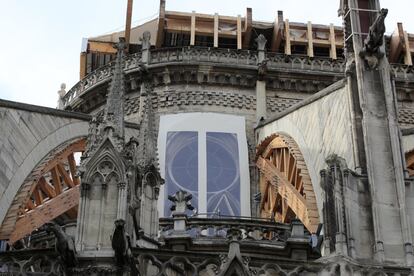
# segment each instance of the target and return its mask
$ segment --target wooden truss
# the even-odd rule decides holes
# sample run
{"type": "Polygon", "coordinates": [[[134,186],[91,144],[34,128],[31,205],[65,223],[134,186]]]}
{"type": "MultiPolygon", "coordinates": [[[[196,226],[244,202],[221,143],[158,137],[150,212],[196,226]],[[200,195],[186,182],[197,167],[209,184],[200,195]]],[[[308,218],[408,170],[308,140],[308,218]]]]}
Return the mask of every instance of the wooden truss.
{"type": "Polygon", "coordinates": [[[406,160],[406,165],[408,172],[409,176],[412,177],[414,176],[414,150],[405,154],[406,160]]]}
{"type": "Polygon", "coordinates": [[[296,217],[301,220],[304,225],[311,233],[315,233],[318,227],[319,222],[319,218],[315,195],[305,162],[297,145],[292,138],[282,135],[272,135],[263,142],[258,148],[256,159],[256,164],[260,172],[260,190],[262,197],[260,207],[261,217],[273,218],[278,222],[282,222],[287,223],[296,217]]]}
{"type": "Polygon", "coordinates": [[[29,194],[24,205],[26,207],[21,210],[14,229],[9,238],[9,243],[13,243],[29,234],[46,223],[62,215],[69,219],[77,219],[77,208],[80,196],[79,191],[80,178],[77,174],[75,158],[74,153],[85,151],[85,140],[83,139],[69,145],[64,149],[58,153],[41,168],[38,176],[33,181],[29,194]]]}

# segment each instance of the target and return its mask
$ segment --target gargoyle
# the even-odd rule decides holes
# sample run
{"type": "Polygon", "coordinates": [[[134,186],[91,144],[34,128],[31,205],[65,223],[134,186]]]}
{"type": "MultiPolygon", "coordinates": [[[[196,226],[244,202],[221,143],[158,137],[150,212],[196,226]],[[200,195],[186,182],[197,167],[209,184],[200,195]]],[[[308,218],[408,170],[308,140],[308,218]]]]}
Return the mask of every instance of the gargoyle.
{"type": "Polygon", "coordinates": [[[55,235],[56,239],[55,249],[59,254],[62,260],[62,263],[67,267],[74,267],[77,265],[78,261],[77,262],[75,243],[72,237],[68,235],[62,230],[60,226],[53,222],[50,222],[44,225],[44,229],[49,233],[51,232],[55,235]]]}
{"type": "Polygon", "coordinates": [[[130,249],[131,248],[130,239],[128,235],[125,230],[125,221],[121,219],[119,219],[115,221],[115,229],[112,238],[112,247],[115,253],[115,257],[117,266],[119,267],[123,267],[124,265],[128,264],[130,259],[132,256],[130,249]]]}
{"type": "Polygon", "coordinates": [[[380,13],[371,26],[370,26],[368,35],[364,42],[364,49],[365,53],[373,55],[379,53],[379,49],[383,44],[383,40],[384,34],[386,30],[385,23],[385,18],[388,14],[388,10],[386,9],[381,9],[380,13]]]}
{"type": "Polygon", "coordinates": [[[371,26],[370,26],[368,35],[364,42],[364,49],[360,52],[360,56],[365,60],[369,68],[373,69],[377,67],[379,60],[385,55],[380,50],[380,48],[383,44],[385,29],[386,31],[384,20],[388,13],[388,9],[381,9],[380,13],[371,26]]]}

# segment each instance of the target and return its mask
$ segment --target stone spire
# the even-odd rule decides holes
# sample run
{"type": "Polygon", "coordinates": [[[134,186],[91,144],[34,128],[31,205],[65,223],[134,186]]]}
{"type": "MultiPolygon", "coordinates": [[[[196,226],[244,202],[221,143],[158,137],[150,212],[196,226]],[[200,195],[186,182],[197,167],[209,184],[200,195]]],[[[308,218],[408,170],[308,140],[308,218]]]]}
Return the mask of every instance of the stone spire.
{"type": "Polygon", "coordinates": [[[157,150],[155,128],[154,124],[155,118],[153,108],[152,98],[153,94],[153,88],[150,82],[144,82],[141,87],[141,99],[144,101],[142,117],[140,125],[139,144],[140,153],[138,159],[138,165],[142,168],[148,168],[152,166],[158,170],[158,163],[157,150]]]}
{"type": "Polygon", "coordinates": [[[117,56],[115,62],[112,79],[109,90],[107,96],[107,101],[105,109],[104,118],[105,129],[109,127],[113,128],[114,134],[119,137],[124,137],[124,107],[123,98],[125,91],[124,81],[123,64],[123,58],[126,47],[125,37],[120,37],[118,43],[113,47],[117,49],[117,56]]]}

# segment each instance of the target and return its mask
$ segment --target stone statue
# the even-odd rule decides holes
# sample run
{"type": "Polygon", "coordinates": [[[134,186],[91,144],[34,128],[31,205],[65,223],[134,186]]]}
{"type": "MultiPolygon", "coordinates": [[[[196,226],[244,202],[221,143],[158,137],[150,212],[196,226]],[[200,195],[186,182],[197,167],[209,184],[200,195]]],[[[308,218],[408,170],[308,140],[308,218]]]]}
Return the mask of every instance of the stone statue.
{"type": "Polygon", "coordinates": [[[59,254],[62,260],[63,265],[67,267],[76,267],[77,263],[76,251],[74,239],[63,231],[60,226],[53,222],[48,222],[50,223],[45,224],[44,229],[45,227],[46,232],[50,233],[51,232],[55,235],[56,239],[55,249],[59,254]]]}

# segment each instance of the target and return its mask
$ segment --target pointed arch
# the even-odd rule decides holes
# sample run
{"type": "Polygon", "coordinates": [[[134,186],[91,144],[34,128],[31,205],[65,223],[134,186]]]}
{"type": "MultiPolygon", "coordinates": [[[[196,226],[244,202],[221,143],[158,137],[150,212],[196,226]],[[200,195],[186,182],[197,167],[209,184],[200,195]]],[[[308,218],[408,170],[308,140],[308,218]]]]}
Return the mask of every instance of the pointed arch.
{"type": "Polygon", "coordinates": [[[108,176],[112,175],[112,173],[118,174],[119,182],[125,182],[125,175],[121,172],[125,172],[124,163],[119,153],[116,150],[111,140],[108,138],[103,142],[95,152],[92,157],[87,163],[87,166],[91,168],[87,170],[87,174],[82,177],[90,182],[90,180],[97,171],[103,176],[105,182],[108,176]],[[109,171],[105,173],[100,168],[100,166],[105,164],[105,162],[109,162],[107,163],[114,167],[109,171]],[[100,151],[99,155],[96,153],[100,151]]]}
{"type": "Polygon", "coordinates": [[[300,219],[305,226],[311,233],[315,233],[320,222],[314,190],[305,161],[297,144],[291,137],[285,134],[273,134],[265,139],[257,148],[256,159],[256,165],[259,170],[260,174],[259,188],[262,196],[260,206],[260,213],[262,217],[273,218],[277,221],[286,223],[296,217],[300,219]]]}

